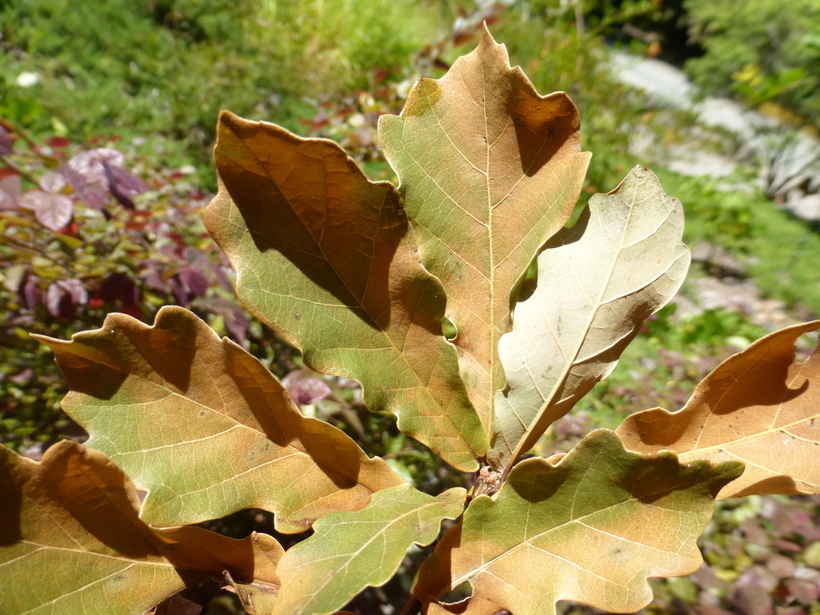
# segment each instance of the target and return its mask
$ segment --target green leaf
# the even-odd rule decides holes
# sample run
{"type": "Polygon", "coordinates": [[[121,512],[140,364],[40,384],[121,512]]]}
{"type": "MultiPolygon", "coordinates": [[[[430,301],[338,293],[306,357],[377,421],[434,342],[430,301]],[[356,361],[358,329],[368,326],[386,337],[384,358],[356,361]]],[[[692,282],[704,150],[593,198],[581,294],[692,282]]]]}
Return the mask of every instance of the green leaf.
{"type": "Polygon", "coordinates": [[[220,578],[226,569],[234,577],[274,586],[280,583],[275,569],[284,550],[271,536],[255,533],[243,540],[234,540],[193,526],[163,530],[149,527],[138,518],[139,502],[135,488],[121,470],[101,453],[64,440],[48,449],[39,464],[23,457],[0,445],[0,565],[5,589],[0,597],[0,609],[5,615],[104,612],[108,615],[131,615],[145,611],[167,597],[209,577],[220,578]]]}
{"type": "Polygon", "coordinates": [[[702,460],[681,466],[674,454],[666,451],[650,458],[625,450],[618,436],[607,430],[596,430],[555,466],[538,457],[517,464],[495,497],[479,496],[471,502],[460,523],[443,537],[432,556],[422,565],[415,593],[425,604],[469,580],[475,598],[485,599],[518,615],[554,615],[557,600],[577,600],[598,608],[618,612],[635,612],[652,600],[648,576],[677,576],[694,572],[703,562],[695,541],[711,518],[713,499],[721,488],[743,471],[742,463],[728,462],[715,466],[702,460]]]}
{"type": "Polygon", "coordinates": [[[489,436],[493,433],[492,402],[495,391],[504,388],[504,374],[497,355],[498,339],[509,330],[511,307],[517,295],[517,289],[538,249],[566,223],[578,199],[590,156],[581,152],[580,121],[575,106],[563,91],[541,97],[519,67],[511,68],[505,46],[496,44],[485,27],[481,43],[475,51],[457,60],[442,80],[422,79],[412,88],[401,116],[381,116],[378,135],[386,157],[401,180],[400,190],[417,239],[424,266],[441,281],[448,298],[446,315],[456,327],[460,366],[472,400],[489,436]]]}
{"type": "Polygon", "coordinates": [[[679,201],[666,195],[652,172],[638,165],[612,193],[593,196],[583,216],[574,226],[556,235],[538,257],[538,281],[532,296],[517,305],[512,332],[501,337],[499,354],[507,376],[508,391],[496,393],[496,433],[488,459],[498,469],[509,465],[533,446],[549,425],[570,411],[574,404],[614,368],[621,353],[639,331],[645,319],[660,308],[678,291],[690,263],[690,251],[682,244],[683,209],[679,201]]]}
{"type": "Polygon", "coordinates": [[[367,586],[380,586],[392,577],[411,544],[428,545],[437,537],[441,521],[458,517],[463,511],[466,492],[461,488],[453,488],[436,497],[425,494],[408,485],[401,485],[375,494],[370,505],[359,511],[327,515],[314,524],[315,534],[287,551],[278,569],[282,582],[273,615],[318,615],[334,612],[367,586]]]}
{"type": "Polygon", "coordinates": [[[63,409],[92,435],[86,445],[105,452],[148,492],[140,518],[154,525],[182,525],[225,516],[238,510],[256,507],[275,512],[277,531],[298,532],[307,529],[317,517],[334,511],[362,509],[375,491],[404,483],[381,459],[370,459],[347,435],[327,423],[302,416],[283,387],[259,361],[228,339],[221,339],[190,311],[176,307],[161,308],[153,328],[122,314],[110,314],[100,330],[75,334],[69,342],[38,337],[55,352],[56,359],[72,390],[63,401],[63,409]]]}
{"type": "Polygon", "coordinates": [[[220,192],[205,212],[207,227],[228,255],[237,272],[237,291],[244,304],[259,318],[303,350],[306,364],[321,372],[355,378],[363,385],[365,405],[371,410],[396,413],[400,429],[430,447],[446,461],[461,470],[472,471],[479,467],[475,459],[486,454],[487,439],[459,375],[455,348],[441,335],[445,298],[440,283],[421,267],[398,193],[389,182],[370,183],[354,163],[335,143],[320,139],[302,139],[273,124],[248,122],[227,113],[221,114],[215,155],[220,179],[220,192]]]}

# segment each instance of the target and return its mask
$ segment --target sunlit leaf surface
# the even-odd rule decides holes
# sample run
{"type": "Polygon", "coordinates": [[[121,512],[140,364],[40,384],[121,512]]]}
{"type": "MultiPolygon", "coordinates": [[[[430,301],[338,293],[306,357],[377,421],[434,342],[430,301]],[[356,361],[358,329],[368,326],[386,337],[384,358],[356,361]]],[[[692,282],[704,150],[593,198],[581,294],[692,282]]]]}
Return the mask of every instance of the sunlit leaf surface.
{"type": "Polygon", "coordinates": [[[131,615],[142,612],[169,596],[208,577],[220,578],[226,569],[235,577],[276,586],[279,580],[275,570],[284,550],[271,536],[256,533],[243,540],[234,540],[193,526],[158,531],[138,519],[139,502],[135,488],[118,467],[99,452],[65,440],[48,449],[38,464],[0,445],[0,569],[4,585],[0,597],[0,611],[5,614],[104,613],[108,615],[131,615]]]}
{"type": "Polygon", "coordinates": [[[279,531],[296,532],[306,529],[315,518],[332,511],[362,509],[375,491],[404,482],[381,459],[371,459],[344,433],[327,423],[302,416],[283,387],[261,363],[233,342],[219,337],[191,312],[174,306],[161,309],[152,328],[122,314],[109,315],[102,329],[75,334],[70,342],[39,338],[52,349],[71,389],[62,407],[92,435],[87,444],[108,454],[141,487],[149,491],[140,518],[155,525],[181,525],[224,516],[238,510],[254,507],[274,511],[279,531]]]}
{"type": "Polygon", "coordinates": [[[820,329],[820,320],[783,329],[760,339],[745,350],[727,359],[699,384],[689,401],[679,412],[671,413],[659,407],[630,415],[617,430],[628,448],[644,453],[671,449],[685,461],[704,459],[712,461],[737,460],[747,465],[743,475],[720,491],[719,498],[757,494],[820,494],[820,346],[803,363],[795,358],[795,342],[801,335],[820,329]]]}
{"type": "Polygon", "coordinates": [[[492,432],[492,401],[495,391],[504,387],[504,374],[497,357],[498,338],[510,328],[511,299],[538,249],[566,223],[578,198],[590,155],[580,152],[579,116],[573,103],[563,91],[541,97],[519,67],[511,68],[505,46],[497,44],[486,29],[478,49],[458,59],[442,80],[422,79],[412,88],[401,116],[381,116],[378,135],[386,157],[398,175],[404,203],[419,242],[419,251],[426,267],[441,280],[447,295],[447,316],[456,327],[461,371],[489,436],[492,432]]]}
{"type": "Polygon", "coordinates": [[[440,541],[433,555],[423,564],[414,593],[423,601],[434,599],[469,580],[475,597],[485,599],[518,615],[554,615],[556,600],[574,600],[615,612],[635,612],[650,602],[653,595],[646,578],[654,576],[676,576],[694,572],[703,561],[695,542],[711,517],[714,496],[743,470],[741,463],[731,462],[715,466],[702,460],[683,465],[668,451],[649,458],[624,450],[619,438],[609,430],[594,431],[554,467],[542,458],[529,459],[517,464],[494,499],[483,495],[472,501],[459,524],[440,541]]]}
{"type": "Polygon", "coordinates": [[[371,183],[338,145],[324,139],[302,139],[273,124],[249,122],[224,112],[221,117],[215,156],[220,178],[220,192],[207,209],[206,224],[237,270],[237,292],[250,311],[304,351],[306,364],[321,372],[355,378],[363,385],[365,403],[371,411],[389,411],[397,415],[399,429],[423,442],[455,467],[467,471],[477,469],[476,458],[485,454],[488,442],[459,374],[455,349],[441,334],[446,299],[440,283],[422,268],[398,193],[389,182],[371,183]]]}
{"type": "Polygon", "coordinates": [[[461,488],[454,488],[436,497],[425,494],[408,485],[402,485],[377,493],[368,507],[355,512],[331,514],[319,520],[314,526],[315,534],[287,551],[279,567],[283,588],[277,600],[273,615],[317,615],[334,612],[367,586],[379,586],[390,580],[411,544],[427,545],[437,537],[442,519],[455,519],[463,511],[466,492],[461,488]]]}
{"type": "Polygon", "coordinates": [[[614,192],[592,197],[585,215],[571,228],[558,233],[539,256],[537,286],[530,297],[517,305],[512,332],[501,337],[499,354],[507,376],[508,391],[495,394],[495,435],[489,460],[501,469],[527,451],[553,422],[568,412],[576,402],[613,369],[620,355],[639,331],[645,319],[665,304],[675,294],[684,279],[690,260],[689,250],[682,244],[683,210],[679,201],[666,195],[653,173],[638,165],[614,192]]]}

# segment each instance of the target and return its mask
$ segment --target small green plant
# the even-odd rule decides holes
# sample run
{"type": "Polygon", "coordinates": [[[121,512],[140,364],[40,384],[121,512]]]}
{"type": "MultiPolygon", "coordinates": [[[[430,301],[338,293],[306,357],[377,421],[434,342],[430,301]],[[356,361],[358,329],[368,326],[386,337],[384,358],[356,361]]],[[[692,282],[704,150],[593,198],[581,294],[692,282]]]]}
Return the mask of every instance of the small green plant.
{"type": "Polygon", "coordinates": [[[238,296],[251,311],[303,351],[305,364],[317,371],[359,380],[369,410],[396,415],[399,429],[427,446],[455,469],[474,474],[470,491],[458,486],[436,495],[421,492],[330,424],[302,415],[285,389],[260,362],[181,307],[162,308],[151,328],[121,313],[110,315],[102,328],[62,341],[45,337],[71,387],[63,408],[92,435],[85,448],[67,441],[49,449],[39,464],[2,449],[1,560],[11,591],[2,595],[4,613],[91,612],[104,602],[109,613],[139,613],[185,588],[215,577],[234,589],[249,613],[335,613],[366,588],[388,582],[412,545],[436,545],[420,568],[404,613],[554,614],[557,600],[574,600],[613,611],[638,611],[653,598],[647,577],[688,575],[703,562],[695,541],[710,520],[714,499],[762,493],[818,493],[818,351],[802,363],[795,360],[795,339],[820,327],[820,320],[770,334],[718,366],[679,412],[651,409],[630,416],[615,430],[594,430],[565,455],[523,458],[543,433],[613,368],[624,348],[680,286],[691,258],[681,240],[683,213],[679,201],[665,195],[653,173],[639,166],[610,194],[594,196],[576,224],[564,229],[578,197],[590,155],[580,152],[579,113],[564,92],[541,97],[519,68],[510,68],[505,49],[485,31],[478,49],[457,61],[442,80],[423,79],[413,88],[401,115],[381,117],[379,140],[402,185],[369,181],[336,144],[322,139],[302,139],[275,125],[251,122],[223,112],[215,154],[221,189],[206,211],[206,224],[236,268],[238,296]],[[314,532],[286,550],[272,535],[255,534],[237,541],[191,525],[248,508],[271,510],[279,533],[314,532]],[[449,604],[450,591],[470,587],[460,604],[449,604]],[[537,278],[527,282],[527,271],[537,255],[537,278]]]}

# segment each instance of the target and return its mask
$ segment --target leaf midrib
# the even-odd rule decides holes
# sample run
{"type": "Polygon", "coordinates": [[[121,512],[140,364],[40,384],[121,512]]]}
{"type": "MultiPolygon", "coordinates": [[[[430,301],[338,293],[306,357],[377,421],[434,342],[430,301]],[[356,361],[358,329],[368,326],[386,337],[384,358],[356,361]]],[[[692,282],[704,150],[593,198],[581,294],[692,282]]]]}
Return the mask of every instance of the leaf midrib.
{"type": "MultiPolygon", "coordinates": [[[[626,218],[616,251],[609,266],[609,270],[601,287],[592,309],[583,328],[583,335],[579,335],[574,348],[569,357],[565,356],[566,362],[548,397],[543,403],[522,436],[507,463],[504,474],[505,478],[515,462],[524,451],[522,449],[530,434],[537,427],[549,408],[555,405],[555,398],[566,382],[573,367],[578,364],[577,358],[600,308],[603,304],[602,300],[612,280],[614,269],[624,249],[624,244],[634,211],[638,190],[634,190],[626,218]]],[[[671,210],[666,212],[663,222],[668,220],[671,210]]],[[[643,289],[655,282],[657,277],[647,284],[644,284],[643,289]]],[[[640,241],[645,241],[652,234],[647,234],[640,241]]],[[[579,280],[578,287],[583,288],[579,280]]],[[[664,270],[669,271],[670,266],[664,270]]],[[[677,257],[673,262],[677,262],[677,257]]]]}

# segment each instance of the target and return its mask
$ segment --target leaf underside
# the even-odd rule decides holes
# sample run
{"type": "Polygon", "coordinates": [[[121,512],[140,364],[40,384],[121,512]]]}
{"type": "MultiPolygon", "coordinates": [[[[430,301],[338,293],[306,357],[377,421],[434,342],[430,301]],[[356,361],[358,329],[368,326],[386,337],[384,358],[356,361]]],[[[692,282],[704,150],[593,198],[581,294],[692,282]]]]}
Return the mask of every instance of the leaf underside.
{"type": "Polygon", "coordinates": [[[512,332],[501,337],[499,355],[506,372],[508,391],[495,393],[495,434],[488,460],[499,470],[531,448],[549,425],[570,411],[574,404],[613,369],[621,353],[638,332],[646,318],[663,306],[680,287],[689,265],[690,252],[682,242],[683,210],[679,200],[666,196],[653,173],[637,165],[617,189],[606,195],[594,195],[579,222],[552,238],[538,258],[537,286],[531,296],[517,305],[512,332]]]}
{"type": "Polygon", "coordinates": [[[820,344],[804,363],[795,358],[795,342],[802,335],[820,329],[820,320],[783,329],[768,335],[722,363],[699,384],[689,401],[679,412],[671,413],[659,407],[630,415],[617,430],[627,448],[646,454],[672,449],[684,461],[704,459],[714,462],[736,460],[747,464],[744,474],[721,490],[718,499],[757,494],[820,494],[820,344]]]}
{"type": "Polygon", "coordinates": [[[563,91],[541,97],[519,67],[511,68],[505,46],[497,44],[486,29],[477,50],[458,59],[441,80],[423,79],[412,88],[401,116],[384,115],[379,119],[379,139],[385,155],[401,181],[400,188],[425,267],[440,280],[447,295],[447,317],[456,326],[460,369],[489,438],[493,431],[492,404],[494,392],[504,387],[504,374],[497,357],[498,338],[509,329],[511,307],[530,262],[549,237],[565,225],[579,196],[590,154],[580,152],[580,120],[574,104],[563,91]]]}
{"type": "Polygon", "coordinates": [[[242,509],[258,507],[276,513],[276,530],[295,533],[307,529],[315,518],[333,511],[362,509],[377,490],[404,483],[381,459],[371,459],[344,433],[327,423],[302,416],[283,387],[260,362],[230,340],[220,338],[192,313],[180,307],[163,307],[152,328],[122,314],[109,315],[102,329],[75,334],[70,342],[40,338],[52,351],[72,390],[63,401],[63,409],[91,434],[87,445],[105,452],[141,487],[149,491],[140,517],[148,523],[163,526],[188,524],[221,517],[242,509]]]}
{"type": "Polygon", "coordinates": [[[430,447],[447,462],[463,471],[474,471],[487,448],[486,436],[459,374],[455,349],[442,335],[445,298],[440,283],[421,266],[397,191],[389,182],[371,183],[337,144],[323,139],[302,139],[275,125],[245,121],[227,113],[221,114],[215,155],[221,190],[206,211],[206,226],[228,255],[237,272],[237,292],[244,304],[259,318],[301,349],[307,364],[318,371],[357,379],[362,384],[365,404],[372,411],[386,410],[397,415],[399,428],[430,447]]]}
{"type": "Polygon", "coordinates": [[[414,543],[424,547],[437,537],[442,519],[454,519],[463,512],[466,491],[461,488],[451,489],[436,497],[425,494],[406,484],[376,493],[372,502],[365,508],[356,512],[330,514],[314,523],[315,534],[288,550],[278,569],[282,582],[282,591],[278,597],[273,615],[321,615],[334,612],[367,586],[379,586],[387,582],[397,570],[407,550],[414,543]]]}
{"type": "Polygon", "coordinates": [[[1,612],[37,614],[104,612],[111,615],[131,615],[144,611],[167,597],[206,578],[220,577],[226,569],[236,578],[251,579],[272,587],[279,584],[276,568],[284,549],[269,535],[255,534],[238,541],[193,526],[157,531],[138,519],[139,502],[135,488],[121,470],[101,453],[64,440],[48,449],[39,464],[23,457],[0,445],[0,544],[0,564],[6,589],[0,597],[1,612]]]}
{"type": "Polygon", "coordinates": [[[677,576],[693,572],[703,562],[695,541],[711,518],[713,499],[723,486],[743,472],[741,463],[729,462],[715,466],[703,460],[681,465],[673,453],[665,452],[649,458],[625,450],[618,436],[606,429],[592,433],[554,467],[542,458],[531,458],[516,465],[495,497],[481,496],[471,502],[460,523],[446,534],[421,569],[415,594],[426,603],[469,580],[475,597],[492,602],[518,615],[554,615],[557,600],[576,600],[608,611],[633,612],[648,604],[653,597],[646,578],[653,576],[677,576]]]}

